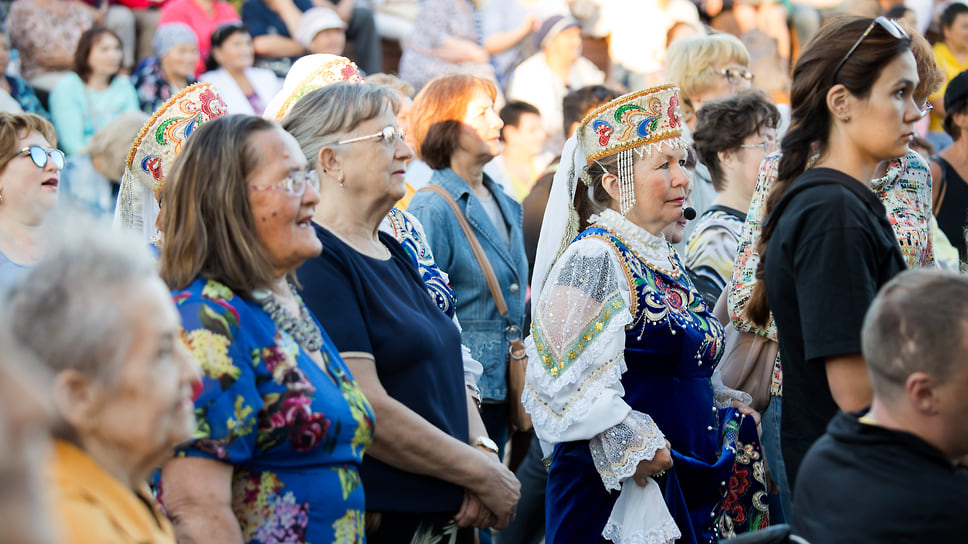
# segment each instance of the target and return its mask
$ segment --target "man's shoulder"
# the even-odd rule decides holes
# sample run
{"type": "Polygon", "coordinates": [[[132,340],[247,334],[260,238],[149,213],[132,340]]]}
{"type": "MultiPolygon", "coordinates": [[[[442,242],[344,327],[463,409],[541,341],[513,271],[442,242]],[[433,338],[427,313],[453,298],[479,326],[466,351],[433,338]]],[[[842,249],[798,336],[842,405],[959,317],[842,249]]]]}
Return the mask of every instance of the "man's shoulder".
{"type": "Polygon", "coordinates": [[[904,534],[910,531],[942,534],[956,526],[968,531],[968,519],[959,520],[962,516],[953,516],[953,504],[965,504],[968,499],[968,471],[955,470],[914,435],[861,423],[856,415],[840,413],[832,421],[827,431],[810,449],[801,466],[795,490],[796,502],[793,524],[798,534],[813,542],[860,541],[853,539],[839,540],[832,538],[865,534],[871,537],[904,534]],[[935,520],[929,525],[917,527],[927,519],[935,520]]]}

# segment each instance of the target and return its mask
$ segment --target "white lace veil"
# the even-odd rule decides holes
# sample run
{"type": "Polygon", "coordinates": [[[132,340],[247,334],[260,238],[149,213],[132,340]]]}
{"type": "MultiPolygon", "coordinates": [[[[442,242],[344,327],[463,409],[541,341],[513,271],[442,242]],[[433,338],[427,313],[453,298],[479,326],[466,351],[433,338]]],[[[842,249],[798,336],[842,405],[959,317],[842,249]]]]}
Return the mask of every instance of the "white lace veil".
{"type": "Polygon", "coordinates": [[[556,260],[580,231],[578,215],[574,207],[575,190],[580,186],[580,173],[585,166],[586,161],[584,149],[576,133],[567,140],[563,148],[560,164],[554,176],[539,236],[532,279],[532,316],[537,307],[534,301],[540,300],[540,294],[549,273],[556,260]]]}

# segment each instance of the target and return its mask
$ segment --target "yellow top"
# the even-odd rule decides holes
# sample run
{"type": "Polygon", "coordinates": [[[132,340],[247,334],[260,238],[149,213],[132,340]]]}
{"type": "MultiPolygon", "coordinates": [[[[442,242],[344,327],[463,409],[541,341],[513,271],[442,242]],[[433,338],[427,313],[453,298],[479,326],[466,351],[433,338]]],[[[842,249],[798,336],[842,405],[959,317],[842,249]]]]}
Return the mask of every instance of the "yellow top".
{"type": "MultiPolygon", "coordinates": [[[[942,42],[938,42],[933,47],[934,52],[937,64],[945,71],[945,80],[944,85],[935,93],[928,97],[933,100],[943,97],[948,84],[952,79],[960,73],[968,68],[968,57],[964,64],[959,63],[948,47],[942,42]]],[[[943,117],[933,110],[930,115],[930,121],[929,132],[943,132],[943,117]]]]}
{"type": "Polygon", "coordinates": [[[176,544],[174,532],[170,523],[155,507],[146,484],[136,493],[117,480],[85,453],[72,444],[57,439],[54,445],[54,451],[47,468],[48,483],[63,542],[71,544],[176,544]]]}

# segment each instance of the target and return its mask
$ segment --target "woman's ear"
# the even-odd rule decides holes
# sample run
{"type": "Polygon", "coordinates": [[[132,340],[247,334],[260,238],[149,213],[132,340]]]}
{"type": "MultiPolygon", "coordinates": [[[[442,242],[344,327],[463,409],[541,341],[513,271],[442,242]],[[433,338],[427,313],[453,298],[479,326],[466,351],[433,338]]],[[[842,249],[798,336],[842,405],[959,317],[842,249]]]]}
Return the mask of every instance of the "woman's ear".
{"type": "Polygon", "coordinates": [[[341,171],[340,159],[334,148],[325,145],[319,152],[317,156],[317,167],[322,169],[322,172],[317,172],[320,174],[341,171]]]}
{"type": "Polygon", "coordinates": [[[614,202],[618,202],[620,193],[619,190],[619,181],[617,175],[610,173],[605,173],[602,177],[602,184],[609,196],[614,202]]]}
{"type": "Polygon", "coordinates": [[[91,378],[76,370],[69,369],[59,372],[53,379],[53,393],[54,403],[59,414],[67,423],[82,433],[96,425],[100,401],[99,389],[91,378]]]}
{"type": "Polygon", "coordinates": [[[851,114],[851,105],[853,96],[847,88],[842,84],[836,84],[828,90],[826,97],[826,104],[833,117],[842,122],[849,122],[851,114]]]}

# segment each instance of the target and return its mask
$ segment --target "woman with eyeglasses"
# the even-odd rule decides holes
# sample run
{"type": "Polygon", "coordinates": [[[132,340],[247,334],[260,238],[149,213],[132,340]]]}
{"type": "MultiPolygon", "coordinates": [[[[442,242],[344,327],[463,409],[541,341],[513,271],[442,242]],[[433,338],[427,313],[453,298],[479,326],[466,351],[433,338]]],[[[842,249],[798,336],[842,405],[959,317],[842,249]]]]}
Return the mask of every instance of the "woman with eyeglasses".
{"type": "MultiPolygon", "coordinates": [[[[696,127],[696,114],[707,101],[734,95],[752,87],[753,75],[749,70],[750,56],[748,50],[738,38],[729,34],[715,34],[682,38],[671,43],[666,54],[665,79],[680,88],[681,111],[684,123],[682,136],[690,142],[696,127]]],[[[692,201],[697,213],[702,214],[711,206],[717,192],[712,183],[710,172],[703,163],[699,161],[693,175],[692,201]]],[[[688,240],[695,226],[695,222],[688,222],[684,236],[688,240]]],[[[676,247],[682,255],[685,251],[685,245],[676,247]]]]}
{"type": "Polygon", "coordinates": [[[206,72],[199,78],[214,85],[233,113],[261,115],[270,101],[281,88],[281,83],[273,71],[254,67],[254,52],[251,35],[241,23],[228,23],[217,28],[211,35],[211,49],[205,61],[206,72]]]}
{"type": "Polygon", "coordinates": [[[894,21],[884,18],[843,17],[827,24],[803,51],[793,73],[791,127],[782,141],[776,182],[772,186],[765,210],[766,217],[758,245],[759,259],[757,279],[745,309],[746,318],[764,329],[774,317],[783,359],[784,394],[780,442],[787,476],[792,490],[802,458],[837,411],[858,411],[871,403],[871,385],[860,350],[860,329],[866,311],[878,288],[907,266],[885,207],[870,188],[880,162],[906,155],[923,103],[917,100],[918,70],[909,33],[894,21]]]}
{"type": "Polygon", "coordinates": [[[749,70],[750,56],[748,50],[739,39],[730,34],[714,34],[687,37],[677,40],[670,45],[666,54],[665,78],[680,88],[681,106],[683,119],[690,132],[694,131],[697,125],[696,114],[706,101],[736,94],[751,87],[753,82],[753,75],[749,70]]]}
{"type": "Polygon", "coordinates": [[[298,271],[307,305],[315,311],[373,406],[377,423],[374,441],[360,472],[367,497],[367,538],[370,543],[442,541],[473,543],[473,527],[505,526],[513,516],[519,486],[512,473],[498,461],[496,444],[490,439],[465,390],[460,331],[432,299],[410,255],[393,236],[380,229],[380,224],[405,191],[403,172],[412,153],[396,123],[397,94],[386,87],[363,83],[337,82],[310,92],[298,100],[282,123],[293,134],[319,177],[322,197],[316,208],[313,227],[325,250],[320,257],[308,260],[298,271]]]}
{"type": "Polygon", "coordinates": [[[694,134],[694,143],[700,160],[708,169],[718,195],[698,220],[688,241],[683,263],[691,272],[695,284],[710,306],[714,305],[730,276],[739,240],[750,204],[760,163],[776,146],[776,130],[780,117],[779,111],[763,92],[751,90],[738,95],[707,102],[697,115],[697,130],[694,134]]]}
{"type": "MultiPolygon", "coordinates": [[[[933,267],[935,260],[933,246],[931,212],[931,179],[925,159],[910,149],[905,155],[879,164],[869,187],[885,207],[897,241],[908,267],[933,267]]],[[[744,313],[756,280],[757,265],[760,261],[757,246],[765,216],[767,197],[777,177],[777,166],[782,154],[774,152],[764,160],[759,171],[753,196],[736,253],[728,295],[726,301],[731,325],[742,334],[755,334],[775,344],[777,340],[776,326],[772,318],[765,327],[754,324],[744,313]]],[[[787,481],[780,445],[779,430],[782,416],[783,374],[780,357],[774,363],[768,405],[763,415],[762,433],[764,449],[773,479],[777,483],[782,511],[789,517],[792,508],[791,491],[787,481]]],[[[901,23],[911,36],[913,53],[917,64],[918,82],[913,94],[915,102],[922,105],[921,116],[929,112],[928,96],[943,83],[943,72],[937,65],[929,43],[923,36],[901,23]]]]}
{"type": "Polygon", "coordinates": [[[13,114],[0,112],[0,291],[4,290],[29,267],[38,261],[46,251],[48,246],[46,223],[58,203],[60,172],[65,164],[65,155],[56,148],[57,138],[52,123],[35,114],[13,114]]]}
{"type": "Polygon", "coordinates": [[[372,409],[332,341],[296,293],[294,272],[302,263],[319,255],[322,247],[312,228],[313,209],[319,200],[318,182],[294,138],[274,123],[253,116],[235,115],[208,120],[187,140],[163,187],[165,241],[161,255],[161,275],[171,289],[182,323],[184,339],[203,368],[203,382],[194,404],[198,424],[193,440],[179,449],[162,469],[161,496],[180,542],[362,542],[365,500],[359,472],[363,454],[372,441],[374,420],[372,409]]]}

